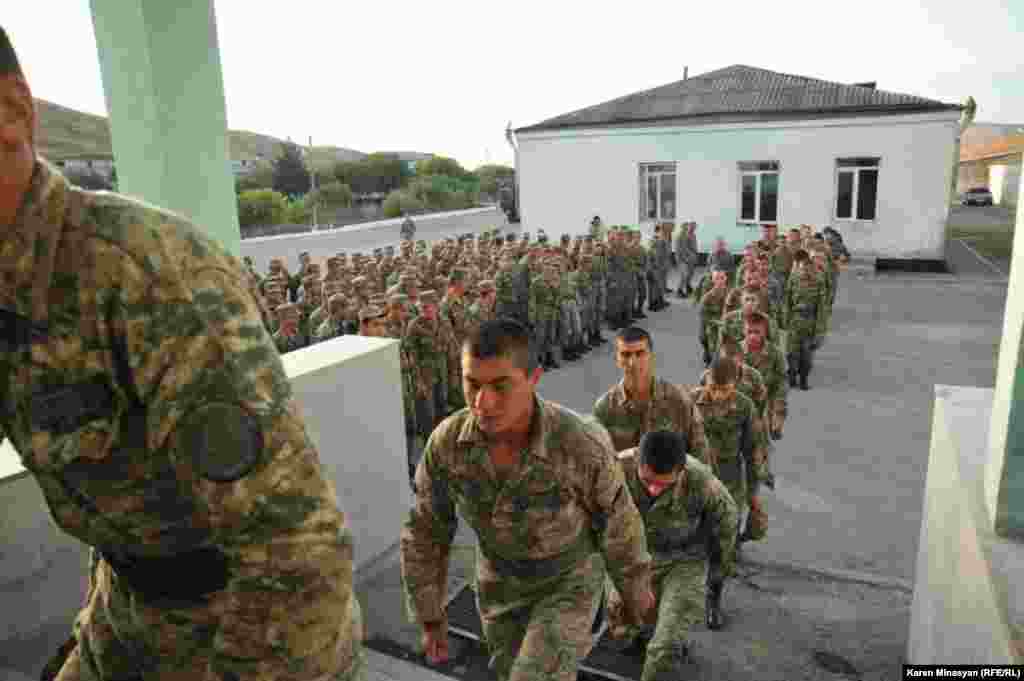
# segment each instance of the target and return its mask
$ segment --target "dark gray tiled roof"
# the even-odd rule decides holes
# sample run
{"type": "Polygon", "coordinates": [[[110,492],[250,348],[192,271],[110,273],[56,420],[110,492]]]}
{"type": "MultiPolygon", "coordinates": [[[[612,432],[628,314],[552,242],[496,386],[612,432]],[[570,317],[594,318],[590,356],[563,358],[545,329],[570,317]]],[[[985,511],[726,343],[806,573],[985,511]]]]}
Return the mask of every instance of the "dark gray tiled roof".
{"type": "Polygon", "coordinates": [[[648,90],[639,92],[549,119],[534,125],[518,128],[516,132],[586,126],[606,126],[618,124],[687,119],[704,122],[721,119],[736,120],[754,120],[766,118],[801,118],[828,113],[877,114],[954,110],[962,108],[957,104],[949,104],[916,96],[887,92],[855,85],[849,85],[781,73],[743,65],[735,65],[648,90]]]}

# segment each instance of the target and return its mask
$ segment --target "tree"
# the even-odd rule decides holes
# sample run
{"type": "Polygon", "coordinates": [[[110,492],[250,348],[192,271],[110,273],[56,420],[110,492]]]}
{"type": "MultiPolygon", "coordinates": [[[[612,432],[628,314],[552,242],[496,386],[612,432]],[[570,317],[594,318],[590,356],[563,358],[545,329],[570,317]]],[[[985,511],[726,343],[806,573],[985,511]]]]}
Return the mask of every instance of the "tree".
{"type": "Polygon", "coordinates": [[[385,217],[390,218],[398,217],[404,214],[409,214],[422,211],[425,207],[422,201],[419,199],[407,189],[401,189],[390,192],[383,203],[383,212],[385,217]]]}
{"type": "Polygon", "coordinates": [[[283,223],[288,206],[285,196],[268,188],[241,192],[238,197],[238,206],[239,222],[241,227],[274,225],[283,223]]]}
{"type": "Polygon", "coordinates": [[[465,178],[471,174],[453,159],[436,155],[432,155],[431,158],[417,162],[416,167],[416,172],[417,176],[444,175],[461,179],[465,178]]]}
{"type": "Polygon", "coordinates": [[[311,184],[310,174],[306,167],[299,147],[292,143],[282,143],[280,153],[273,163],[273,182],[272,186],[274,190],[289,196],[302,196],[310,190],[311,184]]]}
{"type": "Polygon", "coordinates": [[[317,205],[325,207],[347,207],[351,206],[353,195],[352,191],[349,186],[335,180],[327,183],[307,195],[307,199],[310,205],[317,205]]]}
{"type": "Polygon", "coordinates": [[[508,166],[493,164],[487,164],[479,167],[473,171],[473,175],[480,180],[480,192],[486,194],[496,194],[498,190],[498,183],[497,178],[502,177],[514,177],[515,173],[514,168],[508,166]]]}
{"type": "Polygon", "coordinates": [[[271,189],[273,186],[273,167],[269,164],[261,164],[254,170],[246,174],[236,177],[235,184],[237,194],[245,191],[261,189],[271,189]]]}

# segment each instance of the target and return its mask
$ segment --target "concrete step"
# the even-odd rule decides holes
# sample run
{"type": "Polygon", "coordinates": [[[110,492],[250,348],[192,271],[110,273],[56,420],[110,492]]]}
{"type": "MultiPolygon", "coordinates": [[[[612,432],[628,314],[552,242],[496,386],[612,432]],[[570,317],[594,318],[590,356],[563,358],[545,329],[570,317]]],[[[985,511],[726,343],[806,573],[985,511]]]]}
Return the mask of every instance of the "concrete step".
{"type": "Polygon", "coordinates": [[[404,660],[386,655],[365,647],[369,671],[366,681],[458,681],[453,677],[447,676],[404,660]]]}

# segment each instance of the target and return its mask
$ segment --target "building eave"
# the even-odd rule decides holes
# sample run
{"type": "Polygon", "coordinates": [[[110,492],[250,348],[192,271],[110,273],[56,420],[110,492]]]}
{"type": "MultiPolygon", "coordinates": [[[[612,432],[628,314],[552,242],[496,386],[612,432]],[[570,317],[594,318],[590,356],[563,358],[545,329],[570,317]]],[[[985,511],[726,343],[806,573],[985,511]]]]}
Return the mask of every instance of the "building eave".
{"type": "Polygon", "coordinates": [[[597,123],[592,122],[568,123],[553,125],[543,123],[513,129],[514,134],[580,129],[615,129],[642,126],[695,125],[693,126],[727,123],[815,120],[825,118],[848,118],[870,116],[891,116],[925,113],[935,113],[947,111],[962,111],[965,107],[955,104],[915,104],[902,106],[893,105],[812,109],[782,110],[766,112],[756,112],[734,113],[729,112],[679,116],[662,116],[646,118],[633,118],[597,123]]]}

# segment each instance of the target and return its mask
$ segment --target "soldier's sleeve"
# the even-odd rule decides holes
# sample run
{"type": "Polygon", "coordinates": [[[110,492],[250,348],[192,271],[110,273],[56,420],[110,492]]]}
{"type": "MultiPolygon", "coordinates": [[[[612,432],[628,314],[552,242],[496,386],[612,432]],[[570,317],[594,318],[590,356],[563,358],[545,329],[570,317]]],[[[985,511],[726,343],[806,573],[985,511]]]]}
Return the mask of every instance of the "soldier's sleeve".
{"type": "Polygon", "coordinates": [[[413,504],[400,536],[400,552],[402,581],[409,617],[417,623],[444,621],[444,605],[450,547],[456,534],[458,521],[451,493],[449,477],[437,454],[439,431],[435,430],[430,436],[415,474],[415,494],[413,504]]]}
{"type": "Polygon", "coordinates": [[[828,323],[828,315],[829,295],[824,285],[818,284],[818,299],[816,320],[815,327],[815,336],[824,336],[827,331],[828,323]]]}
{"type": "Polygon", "coordinates": [[[584,491],[585,504],[592,517],[600,549],[605,558],[607,571],[619,593],[628,596],[628,602],[634,603],[639,593],[650,587],[650,573],[651,557],[647,549],[645,532],[642,518],[627,487],[622,469],[610,447],[597,437],[588,437],[587,441],[593,449],[591,460],[591,471],[587,473],[587,487],[584,491]]]}
{"type": "Polygon", "coordinates": [[[608,403],[609,401],[607,393],[596,400],[592,413],[594,418],[604,427],[608,429],[608,418],[609,412],[608,403]]]}
{"type": "Polygon", "coordinates": [[[705,505],[703,518],[707,526],[707,549],[708,561],[707,584],[720,583],[735,574],[735,548],[739,515],[737,505],[722,482],[717,477],[709,477],[705,485],[705,505]]]}
{"type": "Polygon", "coordinates": [[[743,421],[741,428],[740,447],[747,464],[746,471],[748,485],[752,491],[756,489],[758,483],[767,478],[767,457],[768,439],[762,421],[755,408],[750,413],[743,421]]]}
{"type": "Polygon", "coordinates": [[[691,399],[685,399],[685,393],[680,405],[680,422],[688,425],[686,431],[681,433],[686,441],[687,453],[715,469],[717,466],[718,456],[711,448],[705,431],[703,417],[695,402],[691,399]]]}

